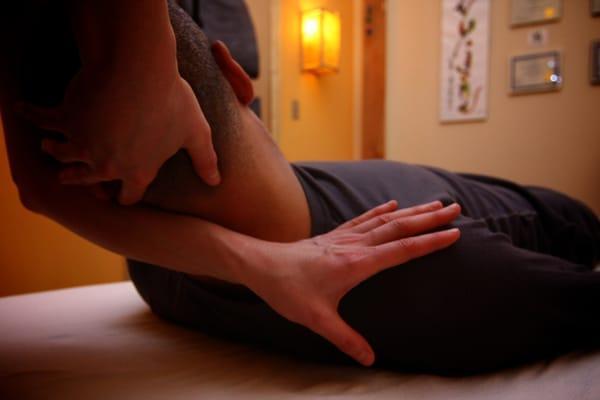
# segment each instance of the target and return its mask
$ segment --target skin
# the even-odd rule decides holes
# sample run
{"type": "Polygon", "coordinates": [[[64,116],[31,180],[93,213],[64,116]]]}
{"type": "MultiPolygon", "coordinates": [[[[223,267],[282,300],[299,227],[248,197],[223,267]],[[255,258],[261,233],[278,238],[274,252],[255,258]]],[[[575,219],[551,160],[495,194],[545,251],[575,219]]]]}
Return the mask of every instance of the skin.
{"type": "Polygon", "coordinates": [[[185,149],[191,158],[195,173],[210,185],[218,185],[221,180],[211,136],[211,130],[189,84],[179,75],[177,67],[175,36],[171,25],[165,0],[145,0],[141,6],[135,1],[105,0],[71,0],[66,2],[83,66],[69,85],[62,103],[52,108],[43,108],[28,104],[18,104],[18,110],[44,129],[60,132],[69,140],[64,143],[52,140],[45,140],[42,148],[66,161],[79,164],[67,166],[61,173],[61,179],[68,180],[74,177],[85,177],[88,184],[121,179],[122,185],[118,198],[121,204],[133,204],[139,201],[162,165],[180,149],[185,149]]]}
{"type": "MultiPolygon", "coordinates": [[[[409,260],[450,246],[461,236],[456,229],[428,234],[424,233],[453,221],[461,212],[458,206],[443,208],[439,202],[396,211],[397,203],[391,202],[374,209],[325,235],[309,239],[310,225],[306,201],[289,165],[281,155],[258,120],[247,107],[251,95],[247,78],[222,45],[216,44],[214,55],[222,71],[236,94],[241,118],[240,148],[251,152],[250,164],[223,166],[223,183],[217,189],[198,183],[199,179],[180,165],[167,166],[164,177],[158,176],[146,199],[153,207],[144,206],[124,207],[113,201],[94,197],[86,186],[61,184],[57,178],[61,168],[45,160],[40,149],[49,114],[28,105],[25,115],[16,113],[14,105],[21,95],[16,87],[20,44],[6,38],[21,37],[27,30],[29,21],[11,15],[11,19],[0,24],[0,102],[12,175],[24,204],[28,209],[52,219],[78,234],[99,245],[130,258],[169,267],[193,276],[202,276],[247,286],[284,317],[307,327],[330,341],[346,354],[366,366],[374,364],[375,354],[363,337],[340,318],[337,309],[340,299],[357,284],[384,269],[397,266],[409,260]],[[181,192],[168,198],[160,188],[173,179],[181,192]],[[239,196],[243,196],[245,207],[239,207],[239,196]]],[[[65,154],[45,145],[45,150],[59,160],[67,161],[65,154]]],[[[86,173],[71,178],[70,183],[83,183],[87,178],[86,173]]],[[[133,112],[143,115],[148,104],[142,101],[133,112]]],[[[189,103],[180,103],[178,112],[185,113],[189,103]]],[[[86,120],[74,110],[73,119],[86,120]]],[[[103,113],[121,112],[106,107],[103,113]]],[[[86,118],[102,118],[87,114],[86,118]]]]}
{"type": "Polygon", "coordinates": [[[223,166],[223,183],[217,187],[209,187],[203,184],[191,172],[189,162],[181,156],[166,164],[146,193],[144,201],[160,208],[194,215],[228,227],[233,230],[266,240],[289,242],[308,238],[310,234],[310,215],[307,201],[302,188],[290,165],[271,138],[270,134],[248,105],[254,97],[252,82],[240,65],[235,61],[223,43],[217,41],[212,47],[212,53],[238,99],[237,107],[240,121],[237,138],[230,145],[229,153],[244,153],[243,160],[232,156],[229,164],[223,166]]]}

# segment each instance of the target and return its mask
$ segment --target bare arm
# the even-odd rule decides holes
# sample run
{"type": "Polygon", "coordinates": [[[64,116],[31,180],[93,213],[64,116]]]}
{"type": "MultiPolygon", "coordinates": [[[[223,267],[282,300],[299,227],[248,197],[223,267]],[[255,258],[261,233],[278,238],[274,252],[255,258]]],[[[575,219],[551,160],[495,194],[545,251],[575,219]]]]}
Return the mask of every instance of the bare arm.
{"type": "MultiPolygon", "coordinates": [[[[248,257],[246,244],[254,240],[201,219],[163,212],[145,207],[123,207],[111,202],[99,200],[88,192],[86,188],[60,185],[57,180],[55,163],[45,160],[39,149],[39,132],[9,112],[3,112],[7,149],[10,156],[12,172],[23,202],[30,210],[45,215],[85,238],[105,248],[128,257],[160,265],[167,265],[171,268],[194,275],[205,275],[232,282],[240,282],[237,274],[241,258],[248,257]]],[[[8,109],[2,104],[3,111],[8,109]]]]}
{"type": "MultiPolygon", "coordinates": [[[[121,204],[133,204],[138,202],[164,162],[181,149],[187,151],[193,163],[194,170],[207,184],[216,185],[220,180],[210,127],[189,84],[178,73],[175,36],[170,22],[166,0],[105,0],[65,0],[50,2],[51,8],[58,8],[62,3],[66,9],[60,15],[70,17],[70,23],[79,53],[81,67],[68,84],[61,102],[48,107],[25,103],[23,108],[25,112],[35,118],[39,126],[65,135],[66,142],[46,141],[45,146],[53,154],[60,154],[61,161],[80,164],[65,167],[64,176],[82,176],[93,182],[121,180],[123,184],[119,194],[121,204]]],[[[35,12],[22,18],[33,36],[33,48],[43,41],[44,31],[36,27],[35,12]]],[[[47,47],[57,44],[46,42],[47,47]]],[[[60,27],[50,25],[52,30],[60,27]]]]}
{"type": "MultiPolygon", "coordinates": [[[[170,214],[142,207],[120,207],[114,203],[97,200],[85,187],[70,187],[58,184],[57,175],[60,166],[41,153],[40,146],[41,140],[47,132],[18,117],[13,109],[16,100],[23,100],[19,85],[19,74],[21,53],[27,36],[31,31],[30,11],[26,5],[17,3],[8,5],[0,19],[0,105],[12,175],[25,206],[56,221],[76,233],[108,249],[132,258],[163,265],[191,274],[206,275],[233,282],[239,282],[237,275],[238,262],[246,250],[244,243],[250,243],[252,239],[199,219],[170,214]]],[[[98,25],[97,35],[108,35],[105,39],[95,37],[92,27],[87,27],[91,30],[77,39],[87,42],[83,47],[95,47],[90,42],[94,40],[119,41],[117,35],[122,26],[105,27],[98,25]],[[111,29],[114,33],[113,37],[106,31],[111,29]]],[[[147,12],[164,13],[157,17],[168,25],[165,2],[153,0],[147,2],[119,1],[112,2],[130,6],[130,10],[120,9],[126,14],[132,11],[132,5],[149,5],[147,12]],[[152,6],[160,11],[151,10],[152,6]]],[[[105,2],[81,1],[91,8],[84,10],[74,8],[74,12],[93,11],[92,7],[105,2]]],[[[123,43],[137,38],[127,39],[128,32],[123,32],[123,43]]],[[[128,34],[136,36],[140,28],[128,34]]],[[[111,15],[105,15],[104,20],[110,20],[111,15]]],[[[171,29],[163,24],[159,29],[171,29]]],[[[149,17],[141,9],[141,16],[149,17]]]]}
{"type": "Polygon", "coordinates": [[[85,188],[60,186],[56,179],[58,166],[44,157],[40,150],[40,142],[45,132],[18,118],[12,110],[14,102],[18,99],[17,72],[18,47],[6,40],[16,33],[5,28],[19,29],[21,21],[15,18],[16,23],[0,23],[0,103],[13,178],[18,187],[23,202],[29,209],[47,216],[91,241],[129,257],[161,265],[195,275],[205,275],[246,285],[284,317],[305,326],[334,343],[342,351],[365,365],[371,365],[374,360],[373,351],[363,337],[343,321],[337,312],[338,303],[346,293],[359,283],[382,270],[451,245],[460,236],[456,230],[421,234],[453,220],[461,210],[457,207],[441,209],[441,203],[395,212],[396,204],[390,203],[369,212],[355,221],[321,237],[288,244],[271,243],[245,236],[199,219],[138,207],[124,207],[94,198],[85,188]]]}

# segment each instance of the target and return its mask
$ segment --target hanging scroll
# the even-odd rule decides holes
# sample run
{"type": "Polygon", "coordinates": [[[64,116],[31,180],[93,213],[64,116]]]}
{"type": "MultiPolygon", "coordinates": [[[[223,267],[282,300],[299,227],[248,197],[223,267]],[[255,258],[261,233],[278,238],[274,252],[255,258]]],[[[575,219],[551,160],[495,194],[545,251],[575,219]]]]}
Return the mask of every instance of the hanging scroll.
{"type": "Polygon", "coordinates": [[[487,118],[490,27],[490,0],[442,0],[442,26],[441,89],[441,101],[440,120],[444,122],[479,120],[487,118]]]}

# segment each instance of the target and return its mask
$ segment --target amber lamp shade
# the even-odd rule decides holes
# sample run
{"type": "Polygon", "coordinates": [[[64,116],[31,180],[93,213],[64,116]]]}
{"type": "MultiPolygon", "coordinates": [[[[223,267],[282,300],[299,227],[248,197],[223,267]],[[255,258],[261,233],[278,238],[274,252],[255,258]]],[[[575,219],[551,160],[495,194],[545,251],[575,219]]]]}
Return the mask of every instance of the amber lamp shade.
{"type": "Polygon", "coordinates": [[[320,75],[337,72],[339,69],[339,65],[341,41],[341,23],[339,14],[321,8],[308,10],[302,13],[301,24],[302,30],[301,34],[302,50],[302,71],[320,75]]]}

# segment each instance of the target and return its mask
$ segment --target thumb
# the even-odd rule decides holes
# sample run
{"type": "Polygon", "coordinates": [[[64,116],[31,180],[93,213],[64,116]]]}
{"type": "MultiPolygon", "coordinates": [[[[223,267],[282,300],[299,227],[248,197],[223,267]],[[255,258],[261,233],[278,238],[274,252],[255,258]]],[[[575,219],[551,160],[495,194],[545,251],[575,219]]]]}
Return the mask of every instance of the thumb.
{"type": "Polygon", "coordinates": [[[51,108],[36,106],[32,104],[23,102],[17,102],[13,108],[14,112],[27,120],[37,127],[45,130],[65,133],[64,128],[63,114],[60,107],[55,108],[51,108]]]}
{"type": "Polygon", "coordinates": [[[365,366],[371,366],[375,360],[375,354],[368,342],[356,331],[352,328],[335,312],[323,312],[314,319],[314,326],[307,326],[312,330],[329,341],[341,351],[365,366]]]}

